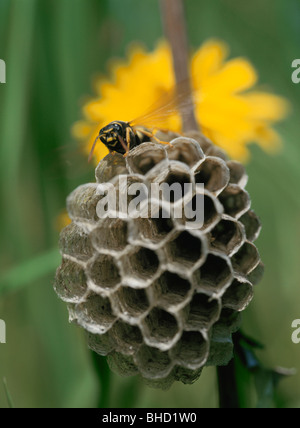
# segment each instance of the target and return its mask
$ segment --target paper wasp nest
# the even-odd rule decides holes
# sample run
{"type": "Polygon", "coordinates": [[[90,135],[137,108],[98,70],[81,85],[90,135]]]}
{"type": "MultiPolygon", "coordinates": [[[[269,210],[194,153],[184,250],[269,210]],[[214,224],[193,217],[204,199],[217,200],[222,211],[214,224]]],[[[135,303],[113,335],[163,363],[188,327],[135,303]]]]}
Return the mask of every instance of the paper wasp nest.
{"type": "MultiPolygon", "coordinates": [[[[68,197],[67,206],[72,223],[61,232],[60,244],[63,260],[56,273],[55,289],[60,298],[68,304],[70,319],[86,329],[89,347],[100,355],[107,356],[111,368],[122,375],[141,375],[151,385],[166,388],[176,379],[189,384],[199,377],[205,365],[226,365],[232,357],[233,346],[230,335],[239,328],[240,314],[252,299],[254,285],[260,280],[263,269],[257,249],[253,243],[260,232],[260,222],[250,207],[250,198],[245,189],[247,177],[242,164],[227,159],[223,152],[197,132],[185,137],[173,138],[171,146],[154,143],[145,143],[130,151],[126,159],[118,154],[107,156],[96,168],[96,182],[80,186],[68,197]],[[204,224],[197,230],[187,229],[181,218],[98,218],[97,205],[102,196],[96,191],[99,183],[111,182],[119,193],[127,190],[120,188],[118,176],[127,174],[129,183],[142,182],[148,185],[152,183],[204,183],[204,224]]],[[[158,211],[162,206],[157,202],[158,211]]]]}

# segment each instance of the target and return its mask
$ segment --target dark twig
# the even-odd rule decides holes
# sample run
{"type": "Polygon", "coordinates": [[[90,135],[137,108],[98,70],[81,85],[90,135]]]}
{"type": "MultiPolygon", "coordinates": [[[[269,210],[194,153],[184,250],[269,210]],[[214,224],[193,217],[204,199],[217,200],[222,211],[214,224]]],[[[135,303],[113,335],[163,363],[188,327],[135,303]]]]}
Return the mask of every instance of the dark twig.
{"type": "MultiPolygon", "coordinates": [[[[177,85],[180,84],[181,90],[184,85],[184,90],[191,93],[191,86],[189,70],[189,48],[184,13],[183,0],[160,0],[160,1],[164,31],[172,49],[173,63],[174,71],[177,85]]],[[[193,101],[191,96],[189,109],[187,114],[182,114],[183,130],[186,131],[200,129],[195,118],[193,101]]]]}
{"type": "MultiPolygon", "coordinates": [[[[172,51],[174,71],[177,85],[181,88],[184,86],[184,90],[191,94],[191,85],[189,70],[189,48],[186,28],[184,14],[183,0],[160,0],[163,24],[166,36],[171,46],[172,51]]],[[[235,369],[235,364],[234,359],[225,367],[218,367],[218,379],[220,408],[239,408],[239,403],[237,389],[235,369]]],[[[193,99],[190,95],[190,107],[188,113],[182,114],[183,130],[186,131],[200,129],[195,117],[193,99]]]]}
{"type": "Polygon", "coordinates": [[[240,408],[239,402],[236,379],[235,364],[234,357],[227,366],[221,366],[217,368],[218,379],[219,399],[219,404],[220,408],[240,408]]]}

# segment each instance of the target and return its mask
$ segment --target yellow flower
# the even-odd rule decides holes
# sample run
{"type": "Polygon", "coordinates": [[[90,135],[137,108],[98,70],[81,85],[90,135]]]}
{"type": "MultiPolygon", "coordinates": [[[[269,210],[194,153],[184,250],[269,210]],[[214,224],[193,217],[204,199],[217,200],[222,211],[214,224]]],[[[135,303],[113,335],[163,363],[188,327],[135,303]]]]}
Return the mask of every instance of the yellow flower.
{"type": "Polygon", "coordinates": [[[60,232],[64,227],[68,226],[71,222],[71,220],[66,210],[64,210],[60,212],[60,213],[55,219],[55,225],[54,223],[55,230],[59,231],[60,232]]]}
{"type": "MultiPolygon", "coordinates": [[[[257,83],[258,79],[255,69],[247,59],[239,58],[228,60],[228,48],[223,42],[208,40],[193,56],[190,63],[193,90],[195,94],[195,112],[196,118],[204,134],[228,153],[230,157],[245,161],[249,153],[247,146],[255,142],[266,150],[275,150],[280,144],[280,137],[272,126],[287,114],[287,102],[281,97],[265,92],[249,90],[257,83]]],[[[136,48],[130,52],[128,62],[114,64],[111,71],[112,76],[109,80],[101,79],[96,82],[97,97],[86,103],[83,108],[85,119],[75,124],[73,128],[73,135],[82,140],[85,152],[89,152],[100,129],[113,120],[131,121],[145,113],[150,106],[174,86],[175,82],[172,66],[171,50],[166,42],[161,42],[153,52],[149,53],[140,48],[136,48]]],[[[181,122],[179,114],[175,113],[159,122],[159,126],[177,132],[181,132],[181,122]]],[[[95,160],[98,162],[108,153],[108,149],[99,141],[95,150],[95,160]]]]}

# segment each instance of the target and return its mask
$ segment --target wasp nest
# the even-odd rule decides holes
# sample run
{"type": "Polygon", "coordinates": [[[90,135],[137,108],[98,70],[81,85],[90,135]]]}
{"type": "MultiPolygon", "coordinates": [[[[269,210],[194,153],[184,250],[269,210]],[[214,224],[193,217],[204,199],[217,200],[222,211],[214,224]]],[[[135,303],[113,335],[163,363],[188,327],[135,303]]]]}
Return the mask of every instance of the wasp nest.
{"type": "MultiPolygon", "coordinates": [[[[252,299],[254,285],[260,280],[263,270],[258,251],[253,242],[258,236],[260,229],[259,219],[250,208],[250,198],[245,189],[247,178],[244,168],[240,163],[228,160],[223,152],[197,132],[185,137],[175,137],[169,146],[147,142],[130,151],[127,157],[109,154],[96,168],[96,182],[80,186],[68,197],[67,206],[72,223],[61,232],[60,245],[63,261],[56,274],[55,289],[60,298],[68,304],[70,320],[86,329],[89,347],[98,354],[106,356],[112,369],[123,375],[141,375],[151,385],[166,388],[176,379],[189,384],[199,377],[203,367],[209,365],[226,365],[232,357],[233,346],[231,336],[239,327],[241,313],[252,299]],[[196,229],[187,228],[184,219],[163,215],[164,206],[161,200],[153,201],[157,213],[155,217],[106,216],[99,218],[97,208],[103,197],[98,190],[100,183],[112,183],[117,195],[126,193],[128,184],[143,183],[148,187],[153,183],[191,183],[194,197],[197,183],[203,183],[204,213],[203,224],[196,229]],[[119,180],[119,175],[126,176],[127,180],[119,180]]],[[[119,214],[124,208],[116,204],[119,214]]]]}

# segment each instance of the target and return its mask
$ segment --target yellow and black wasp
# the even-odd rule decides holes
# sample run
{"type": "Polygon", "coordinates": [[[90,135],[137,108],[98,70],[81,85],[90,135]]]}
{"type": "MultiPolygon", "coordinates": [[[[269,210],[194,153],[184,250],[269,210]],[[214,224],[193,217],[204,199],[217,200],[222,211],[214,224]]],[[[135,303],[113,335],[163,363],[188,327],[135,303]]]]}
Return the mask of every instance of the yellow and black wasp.
{"type": "Polygon", "coordinates": [[[150,132],[145,129],[134,126],[131,122],[117,121],[113,121],[101,129],[94,143],[90,154],[89,159],[90,160],[93,154],[94,149],[97,142],[99,140],[108,148],[110,152],[116,152],[125,155],[132,149],[137,146],[144,142],[150,141],[151,138],[157,138],[150,132]]]}
{"type": "Polygon", "coordinates": [[[108,148],[111,153],[116,152],[120,153],[126,156],[131,149],[145,142],[149,142],[153,139],[163,144],[164,142],[155,137],[155,130],[167,131],[158,125],[163,123],[165,119],[175,112],[179,112],[181,117],[189,113],[192,105],[194,96],[186,84],[181,84],[169,91],[166,91],[162,97],[150,108],[146,114],[136,119],[129,122],[121,121],[113,121],[101,129],[92,147],[89,157],[89,161],[91,160],[96,144],[99,140],[108,148]]]}

